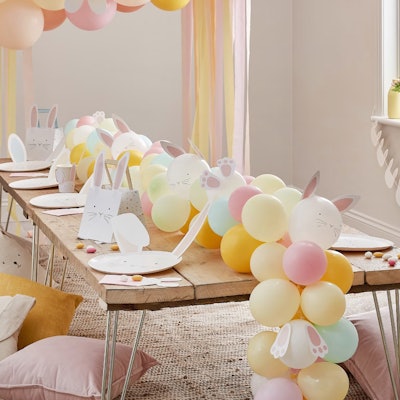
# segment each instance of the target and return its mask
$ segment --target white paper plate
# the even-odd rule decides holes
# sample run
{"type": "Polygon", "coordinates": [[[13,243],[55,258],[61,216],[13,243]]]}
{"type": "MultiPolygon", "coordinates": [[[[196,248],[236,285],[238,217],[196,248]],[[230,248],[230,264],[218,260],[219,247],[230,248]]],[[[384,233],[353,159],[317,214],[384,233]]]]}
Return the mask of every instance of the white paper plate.
{"type": "Polygon", "coordinates": [[[41,189],[57,187],[58,185],[57,181],[54,179],[50,179],[46,177],[42,178],[33,178],[20,180],[12,182],[11,182],[9,186],[15,189],[22,189],[26,190],[35,189],[41,189]]]}
{"type": "Polygon", "coordinates": [[[381,238],[371,236],[352,234],[341,234],[339,239],[330,247],[335,250],[346,251],[365,251],[372,250],[370,251],[383,250],[391,247],[395,244],[388,240],[381,238]]]}
{"type": "Polygon", "coordinates": [[[11,172],[30,172],[42,170],[49,168],[51,164],[51,161],[27,161],[23,162],[12,162],[0,163],[0,171],[11,172]]]}
{"type": "Polygon", "coordinates": [[[35,197],[30,200],[30,204],[37,207],[50,209],[52,208],[57,209],[66,208],[83,207],[85,204],[87,196],[85,194],[73,193],[54,193],[35,197]]]}
{"type": "Polygon", "coordinates": [[[181,257],[177,257],[170,252],[160,251],[143,251],[141,252],[120,254],[122,253],[113,253],[100,255],[90,259],[88,263],[90,267],[97,271],[109,274],[125,274],[129,275],[136,274],[149,274],[169,269],[179,263],[182,259],[181,257]]]}

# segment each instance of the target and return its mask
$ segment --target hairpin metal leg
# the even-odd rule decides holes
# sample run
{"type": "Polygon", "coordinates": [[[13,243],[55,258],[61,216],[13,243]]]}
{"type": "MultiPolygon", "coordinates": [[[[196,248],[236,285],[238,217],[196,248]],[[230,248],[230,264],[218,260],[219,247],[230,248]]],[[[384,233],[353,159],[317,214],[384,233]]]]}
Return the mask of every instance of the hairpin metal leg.
{"type": "Polygon", "coordinates": [[[36,281],[37,281],[37,274],[39,258],[39,230],[38,226],[34,223],[33,226],[32,247],[32,255],[31,276],[31,280],[36,281]]]}
{"type": "Polygon", "coordinates": [[[60,290],[63,290],[63,286],[65,279],[66,270],[68,265],[68,260],[69,262],[68,258],[65,258],[64,260],[64,264],[62,272],[62,276],[60,284],[60,290]]]}
{"type": "MultiPolygon", "coordinates": [[[[388,345],[386,339],[385,333],[385,329],[383,324],[382,317],[376,291],[372,292],[377,317],[380,331],[386,360],[388,368],[390,380],[392,385],[395,400],[399,400],[399,395],[397,391],[396,381],[390,359],[388,345]]],[[[391,322],[391,326],[393,334],[393,339],[397,334],[395,328],[393,316],[393,311],[390,293],[391,292],[387,291],[388,300],[389,304],[389,310],[391,322]]],[[[398,317],[398,309],[396,306],[396,313],[398,317]]],[[[394,341],[394,345],[396,348],[396,341],[394,341]]]]}
{"type": "Polygon", "coordinates": [[[132,350],[129,364],[127,373],[125,379],[123,390],[121,395],[120,400],[124,400],[126,395],[133,366],[136,354],[140,339],[142,330],[143,327],[146,314],[146,310],[142,310],[139,325],[137,329],[136,335],[132,346],[132,350]]]}
{"type": "Polygon", "coordinates": [[[48,284],[51,288],[52,286],[53,278],[54,260],[55,248],[54,244],[51,244],[50,250],[49,252],[46,270],[46,272],[44,284],[46,285],[48,284]]]}
{"type": "Polygon", "coordinates": [[[12,209],[14,202],[14,198],[12,197],[10,197],[11,199],[8,209],[7,220],[6,219],[5,230],[7,233],[8,229],[8,228],[10,220],[12,209]]]}

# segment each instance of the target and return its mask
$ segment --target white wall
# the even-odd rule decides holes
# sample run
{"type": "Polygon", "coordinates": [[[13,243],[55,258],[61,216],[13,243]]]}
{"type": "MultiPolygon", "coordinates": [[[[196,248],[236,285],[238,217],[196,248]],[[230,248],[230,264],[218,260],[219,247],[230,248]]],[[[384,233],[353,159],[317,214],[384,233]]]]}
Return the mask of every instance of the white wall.
{"type": "MultiPolygon", "coordinates": [[[[352,222],[374,233],[380,233],[388,237],[400,235],[397,225],[399,209],[394,199],[395,190],[387,188],[383,181],[384,170],[377,165],[375,150],[370,142],[371,115],[377,104],[379,53],[379,0],[252,0],[251,68],[250,73],[250,126],[253,175],[272,172],[284,179],[286,183],[304,187],[316,170],[321,170],[321,181],[318,193],[331,198],[346,193],[359,194],[362,198],[351,214],[352,222]]],[[[62,27],[44,34],[34,48],[34,61],[37,103],[45,108],[57,102],[60,107],[60,122],[65,124],[69,119],[99,110],[120,115],[138,132],[149,135],[153,140],[168,139],[179,143],[181,139],[181,103],[180,12],[162,12],[151,5],[147,5],[134,14],[118,14],[115,20],[103,30],[94,32],[81,31],[66,21],[62,27]]],[[[399,131],[390,133],[394,152],[399,131]]]]}

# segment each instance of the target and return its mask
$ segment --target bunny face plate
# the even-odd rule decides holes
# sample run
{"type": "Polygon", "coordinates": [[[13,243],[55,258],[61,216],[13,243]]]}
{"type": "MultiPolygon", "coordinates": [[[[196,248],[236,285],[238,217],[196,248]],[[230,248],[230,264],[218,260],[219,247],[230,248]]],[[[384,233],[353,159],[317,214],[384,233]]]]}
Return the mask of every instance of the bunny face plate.
{"type": "Polygon", "coordinates": [[[182,259],[182,257],[178,257],[170,252],[160,251],[141,251],[143,252],[127,253],[123,254],[119,253],[117,254],[113,253],[100,255],[90,259],[88,263],[90,267],[99,272],[113,274],[124,274],[128,275],[139,274],[148,274],[166,270],[178,264],[182,259]]]}

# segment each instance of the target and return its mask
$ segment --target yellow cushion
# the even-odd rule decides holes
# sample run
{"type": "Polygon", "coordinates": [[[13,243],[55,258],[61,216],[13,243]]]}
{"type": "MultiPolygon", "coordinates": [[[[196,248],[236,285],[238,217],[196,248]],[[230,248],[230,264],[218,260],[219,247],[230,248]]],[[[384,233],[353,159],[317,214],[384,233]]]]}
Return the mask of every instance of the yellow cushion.
{"type": "Polygon", "coordinates": [[[28,279],[8,274],[0,273],[0,296],[13,296],[17,294],[22,294],[36,298],[36,303],[28,314],[22,326],[18,339],[18,348],[20,349],[34,342],[47,337],[67,334],[76,309],[83,299],[83,297],[79,295],[67,293],[32,281],[28,279]]]}

